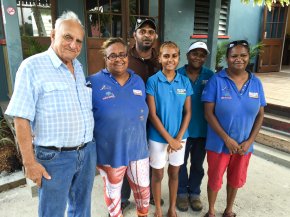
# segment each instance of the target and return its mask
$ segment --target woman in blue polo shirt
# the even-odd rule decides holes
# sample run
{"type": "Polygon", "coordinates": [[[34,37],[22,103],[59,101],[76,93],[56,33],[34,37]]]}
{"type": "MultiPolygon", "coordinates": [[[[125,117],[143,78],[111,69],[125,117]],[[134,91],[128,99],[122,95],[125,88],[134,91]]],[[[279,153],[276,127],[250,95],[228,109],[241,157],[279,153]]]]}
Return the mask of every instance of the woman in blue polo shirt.
{"type": "Polygon", "coordinates": [[[111,217],[118,217],[122,216],[121,203],[121,189],[124,175],[126,175],[135,198],[137,209],[137,216],[147,216],[149,207],[149,198],[150,194],[149,185],[149,155],[146,132],[146,124],[148,113],[148,108],[146,102],[145,86],[143,80],[131,70],[127,68],[128,66],[128,52],[127,44],[120,38],[110,38],[104,42],[102,48],[106,64],[106,68],[88,78],[88,82],[92,88],[92,98],[94,119],[95,121],[94,136],[97,146],[97,165],[104,182],[104,197],[111,217]]]}
{"type": "Polygon", "coordinates": [[[216,74],[210,79],[205,88],[202,95],[202,99],[205,103],[205,116],[208,123],[207,139],[206,144],[208,167],[208,194],[209,210],[206,216],[211,217],[215,216],[215,212],[214,207],[218,192],[222,185],[222,180],[225,170],[227,170],[227,204],[222,217],[233,217],[237,215],[233,212],[233,205],[238,189],[242,187],[246,182],[247,170],[250,158],[253,151],[253,142],[262,124],[264,112],[264,107],[266,104],[262,85],[259,79],[252,73],[245,70],[249,62],[249,46],[248,42],[244,40],[230,42],[227,48],[226,57],[228,68],[223,70],[216,74]]]}
{"type": "Polygon", "coordinates": [[[191,116],[191,100],[192,88],[189,80],[187,77],[176,72],[176,68],[179,62],[180,52],[178,46],[173,42],[165,42],[160,46],[159,61],[162,65],[162,69],[148,79],[146,86],[147,100],[149,108],[149,117],[150,121],[148,133],[149,135],[150,164],[152,168],[152,180],[151,182],[153,195],[155,203],[155,217],[161,217],[162,213],[160,201],[161,199],[161,182],[163,178],[164,168],[167,161],[169,162],[168,170],[170,203],[167,215],[169,217],[176,217],[176,212],[175,208],[178,183],[178,177],[179,167],[183,164],[184,158],[185,145],[188,134],[187,129],[191,116]]]}

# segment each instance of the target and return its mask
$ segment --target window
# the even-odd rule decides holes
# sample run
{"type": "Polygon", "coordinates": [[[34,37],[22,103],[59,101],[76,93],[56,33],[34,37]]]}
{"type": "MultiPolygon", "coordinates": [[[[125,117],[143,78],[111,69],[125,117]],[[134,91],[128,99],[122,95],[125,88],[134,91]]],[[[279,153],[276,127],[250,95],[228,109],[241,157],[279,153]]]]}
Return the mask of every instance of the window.
{"type": "Polygon", "coordinates": [[[123,37],[126,33],[130,38],[134,30],[136,19],[140,17],[149,17],[153,18],[158,22],[158,1],[154,0],[128,0],[124,1],[118,0],[86,0],[86,14],[88,27],[87,32],[88,37],[100,38],[115,37],[123,37]]]}
{"type": "MultiPolygon", "coordinates": [[[[209,13],[210,1],[208,0],[196,0],[195,3],[195,8],[194,29],[194,34],[203,34],[207,35],[208,33],[209,13]]],[[[218,35],[226,35],[227,33],[227,22],[229,14],[229,0],[222,0],[221,3],[221,7],[219,20],[219,24],[218,35]]]]}
{"type": "Polygon", "coordinates": [[[52,29],[51,7],[50,0],[17,0],[17,6],[19,19],[19,23],[21,36],[37,36],[46,37],[50,36],[50,33],[52,29]]]}

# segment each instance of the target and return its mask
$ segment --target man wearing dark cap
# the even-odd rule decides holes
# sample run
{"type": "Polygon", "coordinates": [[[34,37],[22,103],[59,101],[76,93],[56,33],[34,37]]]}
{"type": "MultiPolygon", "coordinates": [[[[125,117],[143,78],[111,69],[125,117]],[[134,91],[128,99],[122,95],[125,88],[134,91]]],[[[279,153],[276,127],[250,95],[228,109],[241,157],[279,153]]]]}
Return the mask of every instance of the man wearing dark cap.
{"type": "MultiPolygon", "coordinates": [[[[148,78],[157,72],[161,67],[158,60],[158,52],[153,47],[155,41],[158,37],[157,32],[156,33],[157,27],[155,21],[151,18],[137,18],[135,28],[133,35],[135,41],[135,45],[129,49],[128,53],[129,61],[129,68],[131,69],[142,78],[145,84],[148,78]]],[[[131,192],[131,190],[128,182],[126,176],[125,176],[121,194],[122,200],[121,205],[122,211],[130,204],[129,200],[131,192]]],[[[154,205],[154,201],[151,192],[150,199],[150,203],[154,205]]],[[[162,204],[164,203],[162,199],[162,204]]]]}
{"type": "Polygon", "coordinates": [[[150,18],[138,18],[136,22],[135,29],[133,35],[135,41],[135,45],[130,49],[128,54],[129,58],[129,67],[139,75],[143,80],[146,84],[147,79],[157,71],[160,69],[160,65],[158,61],[158,53],[153,47],[155,41],[158,37],[156,30],[157,30],[156,25],[154,19],[150,18]]]}

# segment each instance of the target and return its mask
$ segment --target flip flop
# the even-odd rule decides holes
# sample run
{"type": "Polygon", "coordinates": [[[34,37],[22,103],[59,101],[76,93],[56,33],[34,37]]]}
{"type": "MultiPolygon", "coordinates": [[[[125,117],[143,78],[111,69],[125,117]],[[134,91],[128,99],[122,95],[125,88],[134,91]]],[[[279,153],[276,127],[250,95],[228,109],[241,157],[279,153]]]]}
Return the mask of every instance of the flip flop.
{"type": "Polygon", "coordinates": [[[213,214],[209,214],[209,212],[208,212],[203,216],[206,217],[215,217],[215,215],[213,214]]]}
{"type": "Polygon", "coordinates": [[[237,216],[236,213],[232,212],[230,212],[226,213],[225,210],[222,216],[223,217],[236,217],[237,216]]]}

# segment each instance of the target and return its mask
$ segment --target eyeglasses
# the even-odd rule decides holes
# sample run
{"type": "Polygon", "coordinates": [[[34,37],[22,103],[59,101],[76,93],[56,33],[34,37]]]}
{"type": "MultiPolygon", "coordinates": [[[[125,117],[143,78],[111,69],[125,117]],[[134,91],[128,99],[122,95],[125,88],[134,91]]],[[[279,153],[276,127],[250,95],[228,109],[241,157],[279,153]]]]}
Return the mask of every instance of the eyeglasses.
{"type": "Polygon", "coordinates": [[[230,48],[232,48],[238,45],[242,45],[248,47],[249,47],[249,43],[245,40],[239,40],[231,42],[227,45],[228,50],[230,48]]]}
{"type": "Polygon", "coordinates": [[[114,53],[112,54],[111,54],[108,56],[105,57],[111,61],[113,61],[117,60],[118,56],[120,59],[123,59],[127,57],[129,55],[126,53],[121,53],[118,55],[114,53]]]}

